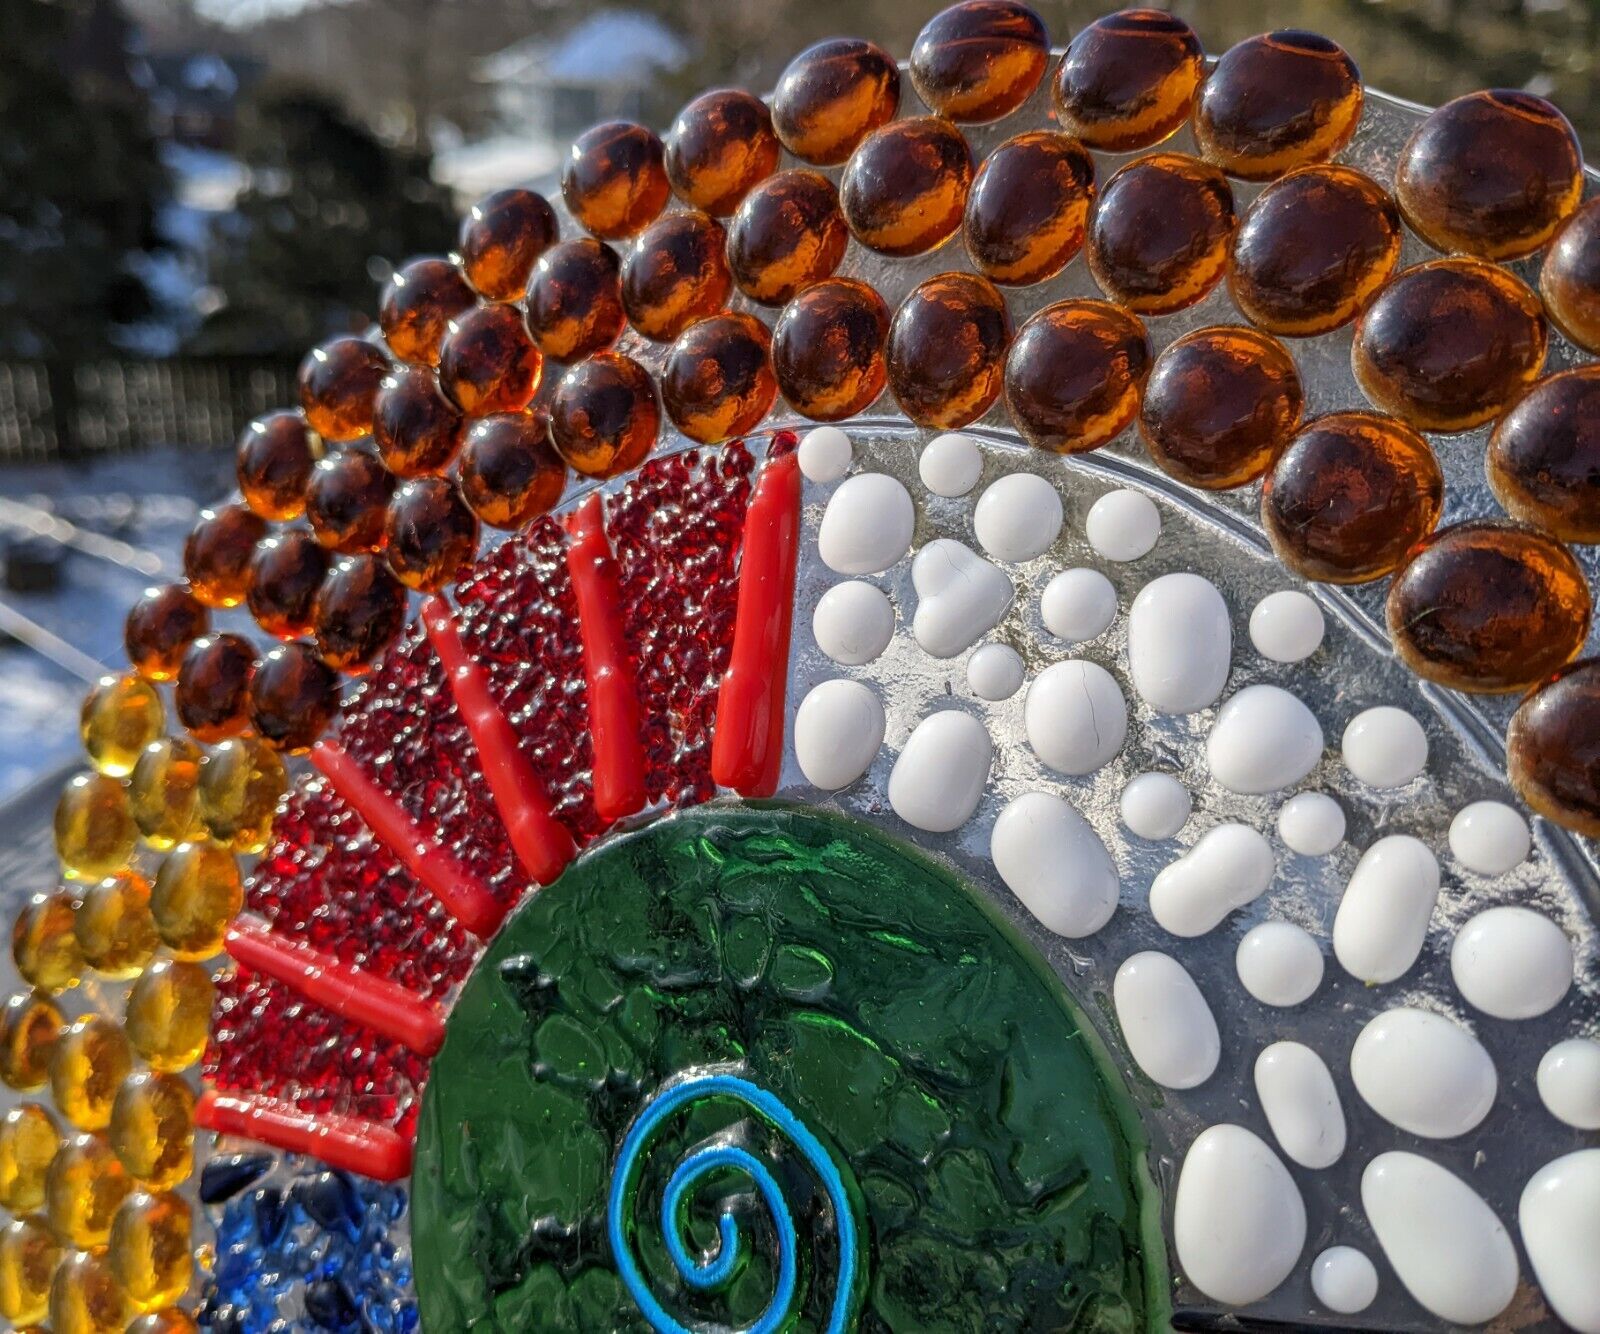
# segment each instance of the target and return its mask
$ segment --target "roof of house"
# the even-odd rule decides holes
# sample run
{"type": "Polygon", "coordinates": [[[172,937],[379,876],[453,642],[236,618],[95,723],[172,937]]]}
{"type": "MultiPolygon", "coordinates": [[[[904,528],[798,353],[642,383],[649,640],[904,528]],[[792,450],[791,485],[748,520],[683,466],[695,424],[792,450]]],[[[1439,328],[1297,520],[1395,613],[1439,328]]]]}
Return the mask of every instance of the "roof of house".
{"type": "Polygon", "coordinates": [[[541,36],[526,38],[481,60],[476,75],[482,82],[495,83],[538,78],[544,81],[570,84],[647,83],[660,71],[677,71],[687,63],[691,54],[682,37],[653,15],[631,10],[606,10],[594,14],[554,39],[541,36]]]}

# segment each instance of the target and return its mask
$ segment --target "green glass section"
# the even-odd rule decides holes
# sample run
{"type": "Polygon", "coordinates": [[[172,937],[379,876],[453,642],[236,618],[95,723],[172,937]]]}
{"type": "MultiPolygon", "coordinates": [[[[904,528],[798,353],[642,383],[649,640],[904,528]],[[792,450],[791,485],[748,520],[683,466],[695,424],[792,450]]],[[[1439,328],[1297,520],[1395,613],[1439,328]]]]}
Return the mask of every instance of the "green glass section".
{"type": "MultiPolygon", "coordinates": [[[[617,1272],[607,1240],[607,1197],[617,1150],[635,1116],[673,1080],[704,1069],[728,1071],[769,1091],[823,1144],[845,1183],[859,1235],[852,1327],[876,1331],[1078,1330],[1122,1334],[1166,1327],[1167,1277],[1138,1119],[1093,1033],[1056,976],[980,895],[918,852],[849,819],[782,806],[720,806],[667,818],[584,857],[509,920],[462,991],[423,1101],[413,1182],[416,1276],[426,1332],[647,1329],[617,1272]]],[[[780,1183],[798,1232],[799,1280],[785,1330],[825,1329],[841,1260],[827,1193],[800,1153],[746,1106],[715,1097],[679,1110],[641,1157],[629,1236],[651,1294],[685,1327],[746,1328],[774,1294],[778,1251],[774,1225],[749,1177],[721,1168],[700,1181],[675,1222],[691,1255],[714,1258],[724,1213],[739,1227],[739,1260],[721,1285],[699,1292],[678,1275],[661,1235],[661,1200],[674,1165],[706,1144],[735,1144],[758,1156],[780,1183]]]]}

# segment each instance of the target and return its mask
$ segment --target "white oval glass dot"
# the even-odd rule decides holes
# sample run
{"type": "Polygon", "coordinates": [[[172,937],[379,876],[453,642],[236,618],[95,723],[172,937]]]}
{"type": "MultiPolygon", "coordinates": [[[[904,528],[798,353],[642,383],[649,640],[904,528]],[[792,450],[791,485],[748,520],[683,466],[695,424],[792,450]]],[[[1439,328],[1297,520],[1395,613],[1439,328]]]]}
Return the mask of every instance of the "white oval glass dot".
{"type": "Polygon", "coordinates": [[[1127,724],[1127,704],[1113,676],[1097,663],[1071,659],[1046,668],[1030,683],[1024,704],[1024,726],[1028,742],[1040,760],[1056,772],[1075,776],[1091,773],[1108,763],[1123,746],[1127,724]]]}
{"type": "Polygon", "coordinates": [[[1449,847],[1456,859],[1470,871],[1487,876],[1503,875],[1519,866],[1529,855],[1532,843],[1529,825],[1520,812],[1501,802],[1487,800],[1472,803],[1462,808],[1453,819],[1448,832],[1449,847]]]}
{"type": "Polygon", "coordinates": [[[1462,926],[1451,949],[1451,972],[1463,997],[1476,1009],[1502,1020],[1527,1020],[1546,1013],[1562,1001],[1574,978],[1573,948],[1561,928],[1545,915],[1521,906],[1499,906],[1477,914],[1462,926]]]}
{"type": "Polygon", "coordinates": [[[1076,568],[1056,574],[1048,583],[1041,597],[1041,618],[1046,629],[1052,635],[1072,644],[1096,638],[1111,625],[1117,615],[1118,601],[1114,586],[1102,572],[1087,568],[1076,568]]]}
{"type": "Polygon", "coordinates": [[[1379,1115],[1404,1131],[1433,1140],[1455,1138],[1476,1128],[1488,1114],[1497,1094],[1498,1080],[1493,1061],[1477,1038],[1456,1022],[1431,1012],[1409,1007],[1395,1007],[1376,1016],[1361,1031],[1352,1047],[1349,1063],[1352,1080],[1360,1096],[1379,1115]]]}
{"type": "Polygon", "coordinates": [[[1036,558],[1052,546],[1062,527],[1064,513],[1061,498],[1053,485],[1036,474],[1021,472],[1007,475],[990,484],[980,496],[974,511],[974,530],[981,547],[995,559],[1011,562],[1022,562],[1036,558]]]}
{"type": "Polygon", "coordinates": [[[1169,933],[1187,938],[1202,935],[1215,928],[1230,912],[1249,903],[1265,891],[1275,870],[1275,859],[1270,844],[1257,830],[1239,823],[1223,823],[1206,832],[1188,851],[1161,870],[1150,884],[1149,901],[1151,916],[1169,933]]]}
{"type": "Polygon", "coordinates": [[[1240,690],[1223,704],[1205,744],[1210,772],[1223,787],[1240,794],[1259,795],[1294,786],[1307,776],[1320,760],[1324,746],[1323,732],[1315,716],[1299,698],[1276,686],[1259,683],[1240,690]]]}
{"type": "Polygon", "coordinates": [[[908,553],[915,527],[915,508],[908,490],[896,479],[880,472],[854,475],[843,482],[828,500],[818,532],[818,552],[826,567],[845,576],[884,573],[908,553]]]}
{"type": "Polygon", "coordinates": [[[1320,792],[1303,792],[1291,798],[1280,810],[1277,822],[1279,836],[1290,850],[1303,856],[1320,857],[1332,852],[1343,841],[1346,830],[1346,819],[1343,809],[1335,799],[1320,792]]]}
{"type": "Polygon", "coordinates": [[[1212,706],[1223,692],[1231,668],[1232,632],[1229,611],[1220,591],[1208,579],[1188,571],[1163,575],[1147,583],[1135,597],[1128,617],[1128,660],[1134,688],[1144,700],[1160,713],[1185,714],[1212,706]]]}
{"type": "Polygon", "coordinates": [[[1113,981],[1113,1005],[1131,1057],[1148,1078],[1165,1088],[1194,1089],[1211,1077],[1220,1058],[1220,1035],[1212,1010],[1187,969],[1168,954],[1146,950],[1124,960],[1113,981]]]}
{"type": "Polygon", "coordinates": [[[831,484],[845,476],[852,462],[853,450],[851,439],[840,427],[824,424],[808,431],[801,441],[797,451],[799,468],[807,480],[820,485],[831,484]]]}
{"type": "Polygon", "coordinates": [[[1107,493],[1092,505],[1086,517],[1085,532],[1091,547],[1105,559],[1119,563],[1137,560],[1150,552],[1159,540],[1161,525],[1160,513],[1153,501],[1141,492],[1125,489],[1107,493]]]}
{"type": "Polygon", "coordinates": [[[1349,1246],[1333,1246],[1321,1252],[1312,1264],[1311,1281],[1314,1294],[1325,1307],[1338,1314],[1356,1314],[1366,1309],[1376,1297],[1379,1283],[1376,1267],[1364,1252],[1349,1246]]]}
{"type": "Polygon", "coordinates": [[[1321,947],[1309,933],[1297,925],[1282,921],[1267,921],[1252,927],[1240,941],[1235,957],[1236,971],[1247,992],[1259,1002],[1278,1007],[1293,1007],[1310,998],[1321,983],[1325,967],[1321,947]]]}
{"type": "Polygon", "coordinates": [[[1347,1136],[1345,1119],[1331,1072],[1320,1056],[1301,1042],[1281,1041],[1269,1045],[1258,1055],[1253,1072],[1258,1098],[1277,1143],[1286,1156],[1303,1167],[1319,1170],[1332,1166],[1343,1155],[1347,1136]]]}
{"type": "Polygon", "coordinates": [[[1137,837],[1154,841],[1170,839],[1181,829],[1191,813],[1192,800],[1188,790],[1174,775],[1158,772],[1146,772],[1135,776],[1123,788],[1119,807],[1122,822],[1137,837]]]}
{"type": "Polygon", "coordinates": [[[887,789],[889,803],[897,815],[915,828],[930,832],[950,832],[965,823],[976,810],[987,783],[993,756],[993,744],[985,725],[969,714],[955,710],[941,710],[922,720],[908,738],[891,771],[887,789]]]}
{"type": "Polygon", "coordinates": [[[1559,1157],[1538,1170],[1527,1183],[1519,1202],[1519,1228],[1541,1291],[1561,1322],[1579,1334],[1600,1334],[1600,1148],[1587,1148],[1559,1157]]]}
{"type": "Polygon", "coordinates": [[[919,458],[919,476],[929,491],[942,497],[953,498],[967,495],[977,483],[982,473],[983,461],[979,446],[971,437],[958,433],[945,433],[936,437],[925,446],[919,458]]]}
{"type": "Polygon", "coordinates": [[[1325,619],[1316,601],[1305,593],[1295,590],[1282,590],[1268,595],[1259,601],[1252,611],[1249,623],[1249,635],[1257,651],[1270,660],[1288,664],[1300,662],[1315,652],[1321,644],[1325,631],[1325,619]]]}
{"type": "Polygon", "coordinates": [[[1120,881],[1109,854],[1093,828],[1065,799],[1051,794],[1030,791],[1009,802],[997,818],[991,834],[990,852],[997,873],[1031,914],[1050,931],[1069,938],[1081,938],[1098,932],[1112,916],[1118,904],[1120,881]]]}
{"type": "Polygon", "coordinates": [[[1371,787],[1382,789],[1405,786],[1422,774],[1427,764],[1428,742],[1421,724],[1407,711],[1390,706],[1380,706],[1363,711],[1350,721],[1342,735],[1342,754],[1346,766],[1357,779],[1371,787]]]}
{"type": "Polygon", "coordinates": [[[796,758],[803,774],[816,787],[829,791],[841,789],[858,780],[867,772],[880,750],[885,732],[885,713],[878,696],[862,682],[838,679],[820,683],[808,692],[797,709],[793,729],[796,758]]]}
{"type": "Polygon", "coordinates": [[[1565,1124],[1584,1131],[1600,1131],[1600,1041],[1585,1037],[1574,1037],[1556,1043],[1546,1051],[1537,1068],[1536,1085],[1541,1100],[1550,1114],[1565,1124]]]}
{"type": "Polygon", "coordinates": [[[1021,688],[1025,675],[1025,665],[1019,653],[1009,645],[991,642],[976,649],[968,660],[967,677],[969,687],[974,695],[987,701],[999,701],[1010,698],[1021,688]]]}
{"type": "Polygon", "coordinates": [[[829,658],[842,665],[863,665],[879,657],[887,647],[893,635],[896,614],[888,598],[878,587],[859,581],[849,581],[830,588],[818,601],[812,620],[813,635],[818,645],[829,658]]]}

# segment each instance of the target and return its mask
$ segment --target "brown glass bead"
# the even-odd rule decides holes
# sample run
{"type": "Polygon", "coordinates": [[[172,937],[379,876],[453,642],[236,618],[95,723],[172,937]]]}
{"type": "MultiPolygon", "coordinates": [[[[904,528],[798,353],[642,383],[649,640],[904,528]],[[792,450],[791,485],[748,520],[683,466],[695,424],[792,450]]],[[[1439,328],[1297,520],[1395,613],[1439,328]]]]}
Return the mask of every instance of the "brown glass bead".
{"type": "Polygon", "coordinates": [[[263,742],[277,750],[292,754],[304,753],[318,739],[332,719],[339,702],[339,675],[321,659],[311,644],[301,641],[272,648],[257,666],[249,688],[249,711],[251,723],[263,742]]]}
{"type": "Polygon", "coordinates": [[[1006,408],[1019,432],[1034,446],[1060,453],[1078,453],[1097,449],[1120,434],[1135,418],[1153,354],[1143,322],[1129,312],[1106,301],[1080,299],[1061,302],[1042,309],[1024,324],[1012,345],[1004,367],[1006,408]]]}
{"type": "Polygon", "coordinates": [[[149,588],[130,609],[124,626],[124,644],[130,662],[140,674],[153,681],[166,681],[176,678],[186,647],[209,630],[210,614],[205,605],[195,598],[186,583],[149,588]]]}
{"type": "Polygon", "coordinates": [[[1305,398],[1294,360],[1282,344],[1270,336],[1242,327],[1217,327],[1195,331],[1174,341],[1157,357],[1145,387],[1140,419],[1141,433],[1151,456],[1167,474],[1204,489],[1229,489],[1255,480],[1270,468],[1298,426],[1305,398]]]}
{"type": "Polygon", "coordinates": [[[1088,235],[1088,264],[1097,283],[1110,298],[1141,314],[1167,314],[1201,301],[1224,276],[1235,220],[1231,189],[1220,171],[1198,159],[1175,153],[1157,153],[1137,160],[1117,171],[1105,184],[1088,235]]]}
{"type": "Polygon", "coordinates": [[[684,436],[701,443],[716,443],[747,433],[759,425],[776,398],[777,384],[769,361],[770,335],[764,325],[750,314],[724,314],[697,323],[680,336],[669,353],[661,378],[662,401],[668,415],[684,436]]]}
{"type": "Polygon", "coordinates": [[[100,976],[116,980],[128,980],[137,976],[151,960],[160,942],[149,907],[150,883],[143,876],[129,869],[85,889],[76,910],[74,929],[85,962],[100,976]]]}
{"type": "Polygon", "coordinates": [[[1296,435],[1266,477],[1261,496],[1262,523],[1279,559],[1302,578],[1349,585],[1379,578],[1397,569],[1411,550],[1435,529],[1443,505],[1443,476],[1429,442],[1397,419],[1367,412],[1340,412],[1311,420],[1296,435]]]}
{"type": "Polygon", "coordinates": [[[47,1081],[50,1056],[55,1040],[66,1024],[62,1012],[46,995],[35,992],[11,996],[0,1008],[0,1081],[13,1090],[27,1092],[42,1088],[47,1081]]]}
{"type": "Polygon", "coordinates": [[[1046,130],[1022,133],[997,147],[980,167],[967,199],[963,221],[966,247],[975,265],[994,282],[1007,285],[1031,285],[1055,276],[1084,244],[1088,211],[1095,197],[1094,162],[1090,154],[1071,136],[1046,130]]]}
{"type": "Polygon", "coordinates": [[[35,894],[18,913],[12,924],[12,955],[18,974],[30,985],[48,994],[76,987],[86,962],[75,932],[75,906],[71,896],[63,891],[35,894]]]}
{"type": "Polygon", "coordinates": [[[648,371],[631,357],[603,352],[571,368],[557,385],[550,412],[552,442],[567,465],[588,477],[607,478],[632,470],[645,460],[659,435],[660,413],[655,386],[648,371]]]}
{"type": "Polygon", "coordinates": [[[533,341],[521,310],[509,304],[497,303],[482,306],[453,323],[442,350],[439,378],[440,386],[463,412],[472,417],[519,410],[536,395],[542,378],[542,355],[533,341]]]}
{"type": "Polygon", "coordinates": [[[238,441],[236,453],[236,471],[240,492],[248,506],[263,519],[283,521],[296,518],[303,514],[306,488],[316,463],[324,454],[323,440],[310,428],[301,413],[285,411],[269,414],[250,423],[238,441]]]}
{"type": "Polygon", "coordinates": [[[255,663],[255,653],[248,641],[235,634],[223,633],[197,640],[185,654],[176,689],[176,708],[179,719],[195,739],[208,743],[244,733],[248,724],[248,686],[255,663]]]}
{"type": "Polygon", "coordinates": [[[1415,130],[1403,150],[1395,175],[1396,200],[1408,224],[1436,249],[1502,260],[1528,255],[1543,245],[1582,199],[1582,152],[1574,129],[1558,109],[1544,98],[1519,90],[1497,89],[1460,96],[1432,112],[1415,130]]]}
{"type": "Polygon", "coordinates": [[[325,664],[352,675],[363,673],[399,634],[404,625],[407,607],[406,591],[381,558],[367,553],[344,558],[331,570],[318,595],[314,606],[315,640],[325,664]]]}
{"type": "Polygon", "coordinates": [[[268,531],[265,521],[244,505],[232,504],[203,512],[187,539],[184,548],[184,568],[192,594],[207,605],[222,608],[235,606],[244,600],[248,587],[250,561],[256,545],[268,531]]]}
{"type": "Polygon", "coordinates": [[[394,271],[382,290],[379,303],[378,322],[391,353],[401,361],[430,366],[438,364],[441,344],[451,323],[478,304],[476,295],[460,271],[448,260],[437,256],[413,259],[394,271]]]}
{"type": "Polygon", "coordinates": [[[934,111],[957,122],[982,123],[1005,117],[1025,103],[1044,76],[1050,55],[1049,38],[1043,22],[1033,10],[1013,0],[961,0],[932,18],[922,29],[912,49],[908,67],[913,85],[926,104],[934,111]]]}
{"type": "Polygon", "coordinates": [[[499,529],[516,530],[551,510],[560,499],[566,484],[567,469],[550,441],[549,416],[540,410],[484,418],[473,425],[461,456],[458,479],[464,500],[482,522],[499,529]]]}
{"type": "Polygon", "coordinates": [[[960,226],[974,171],[971,153],[959,128],[936,116],[899,121],[873,132],[853,153],[841,179],[840,196],[842,210],[853,237],[872,250],[900,258],[930,251],[947,241],[960,226]]]}
{"type": "Polygon", "coordinates": [[[467,422],[461,411],[443,395],[434,372],[425,366],[402,367],[386,379],[378,397],[374,417],[374,439],[385,466],[400,478],[442,472],[455,456],[465,436],[467,422]]]}
{"type": "Polygon", "coordinates": [[[1487,481],[1510,517],[1536,526],[1567,542],[1600,543],[1600,365],[1587,365],[1549,376],[1524,395],[1497,424],[1490,438],[1486,459],[1487,481]]]}
{"type": "Polygon", "coordinates": [[[461,224],[458,245],[461,267],[467,279],[482,296],[493,301],[519,300],[525,293],[531,273],[539,257],[559,239],[559,224],[554,210],[543,196],[527,189],[513,188],[492,193],[474,205],[461,224]]]}
{"type": "Polygon", "coordinates": [[[1553,237],[1540,273],[1539,284],[1547,315],[1568,339],[1589,352],[1600,352],[1600,199],[1584,205],[1561,225],[1553,237]]]}
{"type": "Polygon", "coordinates": [[[899,106],[900,78],[897,61],[879,45],[861,39],[839,38],[818,43],[797,55],[782,74],[770,103],[774,129],[784,146],[795,156],[814,165],[828,166],[843,163],[868,134],[893,119],[899,106]]]}
{"type": "Polygon", "coordinates": [[[250,611],[262,629],[279,638],[293,639],[310,632],[312,606],[317,591],[329,568],[330,556],[309,530],[296,528],[266,538],[257,548],[251,563],[249,590],[247,600],[250,611]]]}
{"type": "Polygon", "coordinates": [[[311,427],[327,440],[338,442],[354,440],[371,432],[373,408],[380,384],[390,368],[381,350],[363,339],[347,336],[336,338],[311,350],[299,366],[298,381],[302,408],[311,427]]]}
{"type": "Polygon", "coordinates": [[[1012,325],[1004,297],[986,278],[963,272],[947,272],[925,280],[906,297],[892,319],[885,352],[889,387],[906,416],[919,425],[951,429],[970,424],[988,411],[1000,394],[1012,325]]]}
{"type": "Polygon", "coordinates": [[[833,183],[819,173],[798,168],[769,177],[747,195],[729,225],[726,253],[733,280],[745,295],[762,304],[779,306],[807,287],[832,275],[843,257],[850,237],[833,183]]]}
{"type": "Polygon", "coordinates": [[[1346,51],[1328,38],[1300,30],[1282,30],[1242,40],[1223,54],[1201,88],[1194,115],[1194,134],[1203,157],[1229,174],[1247,180],[1268,180],[1296,166],[1328,160],[1349,142],[1359,122],[1364,100],[1359,71],[1346,51]]]}
{"type": "Polygon", "coordinates": [[[614,250],[593,238],[578,238],[553,247],[539,259],[527,295],[527,324],[536,343],[545,355],[559,362],[574,362],[610,347],[622,332],[626,318],[621,298],[620,262],[614,250]]]}
{"type": "Polygon", "coordinates": [[[801,415],[817,421],[838,421],[861,413],[882,394],[887,378],[884,350],[891,316],[882,298],[869,285],[856,279],[834,278],[810,286],[787,304],[774,327],[771,353],[775,376],[784,399],[801,415]]]}
{"type": "Polygon", "coordinates": [[[378,550],[382,545],[384,515],[396,481],[371,449],[352,447],[318,463],[307,491],[306,517],[318,541],[328,549],[346,554],[378,550]]]}
{"type": "Polygon", "coordinates": [[[450,585],[476,555],[479,532],[478,521],[450,478],[429,477],[415,479],[402,485],[391,500],[387,518],[385,556],[396,577],[409,588],[434,593],[450,585]]]}
{"type": "Polygon", "coordinates": [[[670,213],[648,228],[628,252],[622,265],[621,286],[623,306],[632,325],[642,336],[655,341],[670,341],[697,320],[713,315],[724,308],[733,285],[725,257],[726,234],[721,224],[702,212],[687,210],[670,213]]]}
{"type": "Polygon", "coordinates": [[[1425,431],[1464,432],[1496,416],[1538,377],[1546,354],[1547,336],[1538,297],[1514,275],[1488,262],[1465,258],[1440,259],[1402,271],[1384,285],[1357,323],[1351,363],[1361,390],[1374,405],[1425,431]]]}
{"type": "Polygon", "coordinates": [[[1229,287],[1239,311],[1259,327],[1281,336],[1304,337],[1325,333],[1355,318],[1392,274],[1399,258],[1402,236],[1398,210],[1382,186],[1358,171],[1335,164],[1300,168],[1266,187],[1249,209],[1232,241],[1229,287]]]}
{"type": "Polygon", "coordinates": [[[561,183],[564,200],[575,218],[593,235],[606,240],[635,236],[661,212],[670,194],[662,143],[654,133],[639,124],[615,120],[595,126],[579,135],[565,161],[561,183]]]}
{"type": "Polygon", "coordinates": [[[1197,35],[1185,20],[1161,10],[1136,7],[1101,17],[1080,31],[1068,46],[1053,85],[1054,104],[1062,127],[1091,148],[1112,152],[1127,152],[1150,147],[1172,136],[1188,118],[1205,71],[1204,52],[1197,35]]]}
{"type": "Polygon", "coordinates": [[[782,151],[766,105],[758,98],[742,90],[724,89],[704,93],[682,109],[665,138],[664,155],[666,172],[674,192],[688,204],[718,218],[731,214],[754,186],[777,169],[782,151]]]}
{"type": "Polygon", "coordinates": [[[1507,732],[1507,774],[1518,793],[1532,810],[1568,829],[1590,838],[1600,837],[1600,659],[1591,658],[1570,665],[1530,695],[1515,712],[1507,732]]]}

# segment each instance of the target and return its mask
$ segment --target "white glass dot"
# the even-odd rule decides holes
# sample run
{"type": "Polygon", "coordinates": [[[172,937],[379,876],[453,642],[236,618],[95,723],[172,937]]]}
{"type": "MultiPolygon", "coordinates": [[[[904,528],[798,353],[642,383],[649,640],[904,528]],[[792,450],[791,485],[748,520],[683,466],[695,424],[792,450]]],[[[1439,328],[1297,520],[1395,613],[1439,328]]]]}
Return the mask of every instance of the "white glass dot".
{"type": "Polygon", "coordinates": [[[1346,816],[1337,801],[1323,793],[1305,792],[1292,797],[1280,810],[1277,825],[1280,838],[1290,850],[1304,856],[1319,857],[1328,854],[1342,842],[1346,829],[1346,816]]]}
{"type": "Polygon", "coordinates": [[[1422,774],[1427,764],[1428,742],[1421,724],[1407,711],[1391,706],[1379,706],[1362,712],[1352,719],[1342,735],[1342,753],[1346,766],[1355,777],[1369,786],[1382,789],[1405,786],[1422,774]]]}
{"type": "Polygon", "coordinates": [[[1600,1131],[1600,1041],[1591,1038],[1575,1037],[1558,1042],[1546,1052],[1537,1069],[1536,1086],[1541,1100],[1551,1115],[1566,1124],[1585,1131],[1600,1131]]]}
{"type": "Polygon", "coordinates": [[[1331,1311],[1341,1314],[1352,1314],[1365,1310],[1377,1296],[1379,1280],[1375,1266],[1367,1254],[1348,1246],[1336,1246],[1324,1250],[1313,1263],[1311,1277],[1313,1291],[1319,1301],[1331,1311]]]}
{"type": "Polygon", "coordinates": [[[974,510],[974,530],[980,544],[991,557],[1001,561],[1020,562],[1037,558],[1055,542],[1063,523],[1063,506],[1056,488],[1037,474],[1020,472],[1005,476],[990,484],[981,495],[974,510]]]}
{"type": "Polygon", "coordinates": [[[936,437],[927,444],[919,457],[919,474],[924,485],[936,495],[952,498],[967,495],[977,483],[982,473],[983,459],[979,447],[971,437],[958,433],[946,433],[936,437]]]}
{"type": "Polygon", "coordinates": [[[967,668],[968,685],[976,697],[989,701],[999,701],[1012,697],[1021,687],[1026,673],[1021,655],[1008,644],[991,643],[979,647],[970,657],[967,668]]]}
{"type": "Polygon", "coordinates": [[[812,629],[817,644],[828,657],[842,665],[861,665],[876,659],[890,643],[895,623],[895,613],[887,596],[877,587],[861,581],[850,581],[833,586],[820,598],[813,614],[812,629]]]}
{"type": "Polygon", "coordinates": [[[1302,591],[1282,590],[1262,598],[1253,609],[1249,623],[1249,633],[1253,644],[1264,657],[1280,663],[1296,663],[1310,656],[1321,644],[1325,630],[1324,616],[1316,601],[1302,591]]]}
{"type": "Polygon", "coordinates": [[[1316,991],[1323,977],[1324,962],[1321,950],[1315,939],[1301,927],[1285,921],[1267,921],[1254,926],[1241,940],[1236,952],[1235,962],[1238,975],[1247,992],[1261,1003],[1278,1007],[1291,1007],[1304,1002],[1316,991]]]}
{"type": "Polygon", "coordinates": [[[810,430],[802,439],[797,451],[799,466],[807,480],[820,485],[831,484],[846,475],[852,461],[853,449],[851,440],[841,428],[831,425],[823,425],[810,430]]]}
{"type": "Polygon", "coordinates": [[[1531,833],[1527,822],[1519,812],[1506,804],[1494,801],[1482,801],[1468,804],[1456,814],[1449,828],[1448,841],[1451,852],[1464,867],[1480,875],[1495,876],[1507,873],[1522,863],[1531,852],[1531,833]]]}
{"type": "Polygon", "coordinates": [[[1041,616],[1046,629],[1054,636],[1073,643],[1090,640],[1103,633],[1114,621],[1118,608],[1117,594],[1110,580],[1100,571],[1087,568],[1076,568],[1054,575],[1041,595],[1041,616]]]}
{"type": "Polygon", "coordinates": [[[1161,528],[1160,513],[1153,501],[1141,492],[1125,489],[1107,493],[1093,504],[1086,518],[1086,536],[1092,548],[1105,559],[1116,562],[1130,562],[1148,554],[1158,542],[1161,528]]]}
{"type": "Polygon", "coordinates": [[[1169,839],[1179,831],[1190,815],[1192,803],[1188,790],[1178,779],[1167,773],[1147,772],[1134,776],[1123,789],[1120,801],[1120,815],[1125,826],[1138,837],[1152,841],[1169,839]]]}

